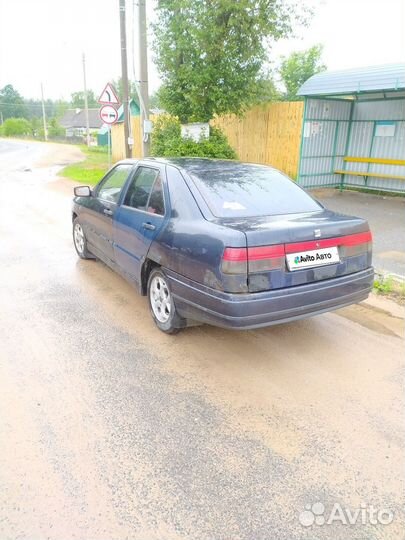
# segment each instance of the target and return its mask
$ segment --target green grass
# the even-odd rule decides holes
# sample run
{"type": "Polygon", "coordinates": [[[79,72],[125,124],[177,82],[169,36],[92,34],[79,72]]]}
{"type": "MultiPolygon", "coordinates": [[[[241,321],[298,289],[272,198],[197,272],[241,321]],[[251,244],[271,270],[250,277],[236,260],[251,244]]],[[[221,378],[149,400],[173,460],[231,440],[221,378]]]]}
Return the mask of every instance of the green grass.
{"type": "Polygon", "coordinates": [[[373,286],[375,291],[380,294],[389,294],[393,292],[394,288],[394,283],[392,278],[390,277],[389,277],[380,276],[375,279],[374,284],[373,286]]]}
{"type": "Polygon", "coordinates": [[[395,280],[390,276],[377,275],[373,285],[374,291],[378,294],[390,296],[395,297],[401,299],[405,299],[405,283],[402,283],[395,280]]]}
{"type": "Polygon", "coordinates": [[[65,177],[80,183],[93,186],[101,179],[108,169],[108,156],[106,147],[88,147],[82,144],[80,147],[86,157],[83,161],[69,165],[62,170],[59,174],[65,177]]]}

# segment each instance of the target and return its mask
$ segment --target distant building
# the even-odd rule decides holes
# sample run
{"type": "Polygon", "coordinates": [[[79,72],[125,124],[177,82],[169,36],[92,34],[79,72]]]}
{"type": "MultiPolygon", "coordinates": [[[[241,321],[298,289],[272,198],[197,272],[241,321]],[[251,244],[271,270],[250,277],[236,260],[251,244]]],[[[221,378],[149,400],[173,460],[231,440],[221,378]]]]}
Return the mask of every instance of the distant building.
{"type": "MultiPolygon", "coordinates": [[[[58,123],[65,129],[66,138],[73,137],[82,137],[86,135],[86,118],[85,109],[68,109],[58,123]]],[[[103,123],[99,115],[99,108],[93,108],[88,110],[89,114],[89,129],[91,135],[96,135],[103,123]]]]}

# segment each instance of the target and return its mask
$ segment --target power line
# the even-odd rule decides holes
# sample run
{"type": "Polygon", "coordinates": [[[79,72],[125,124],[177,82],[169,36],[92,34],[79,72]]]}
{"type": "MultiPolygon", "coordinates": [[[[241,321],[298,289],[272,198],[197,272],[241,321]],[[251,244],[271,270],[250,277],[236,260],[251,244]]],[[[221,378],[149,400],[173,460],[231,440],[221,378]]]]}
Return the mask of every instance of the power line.
{"type": "MultiPolygon", "coordinates": [[[[15,107],[37,107],[42,108],[42,105],[40,100],[38,100],[38,103],[20,103],[4,102],[0,102],[0,105],[5,105],[15,107]]],[[[45,101],[45,107],[50,107],[48,108],[56,107],[60,104],[54,103],[56,104],[50,103],[46,103],[45,101]]]]}

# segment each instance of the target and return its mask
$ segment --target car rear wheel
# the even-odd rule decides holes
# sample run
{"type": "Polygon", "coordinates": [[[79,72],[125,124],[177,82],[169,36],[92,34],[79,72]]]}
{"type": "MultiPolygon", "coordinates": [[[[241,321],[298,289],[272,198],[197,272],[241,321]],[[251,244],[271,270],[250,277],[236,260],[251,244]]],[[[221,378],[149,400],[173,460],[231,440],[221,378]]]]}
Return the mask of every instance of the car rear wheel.
{"type": "Polygon", "coordinates": [[[77,253],[80,258],[85,259],[92,259],[95,257],[87,250],[87,243],[83,228],[77,217],[73,222],[73,239],[75,248],[77,253]]]}
{"type": "Polygon", "coordinates": [[[159,268],[155,268],[150,273],[148,281],[148,297],[151,314],[155,322],[159,329],[168,334],[176,334],[181,328],[185,326],[185,321],[177,313],[172,294],[169,285],[168,280],[163,271],[159,268]]]}

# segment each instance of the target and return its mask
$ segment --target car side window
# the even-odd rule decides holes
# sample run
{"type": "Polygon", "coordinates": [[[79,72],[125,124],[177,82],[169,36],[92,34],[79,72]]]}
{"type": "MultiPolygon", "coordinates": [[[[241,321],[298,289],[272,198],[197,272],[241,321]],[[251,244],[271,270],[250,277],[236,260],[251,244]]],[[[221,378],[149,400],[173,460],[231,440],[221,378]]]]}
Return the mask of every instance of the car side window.
{"type": "Polygon", "coordinates": [[[159,215],[164,215],[165,211],[164,203],[163,186],[162,181],[160,176],[158,176],[155,181],[149,198],[148,204],[147,211],[159,215]]]}
{"type": "Polygon", "coordinates": [[[158,170],[148,167],[141,167],[137,170],[133,179],[129,187],[124,200],[124,205],[133,208],[162,215],[164,214],[163,188],[161,179],[158,170]]]}
{"type": "Polygon", "coordinates": [[[102,183],[98,189],[97,196],[99,198],[110,202],[117,203],[122,189],[127,179],[132,168],[132,165],[128,164],[122,164],[116,166],[108,175],[102,183]]]}

